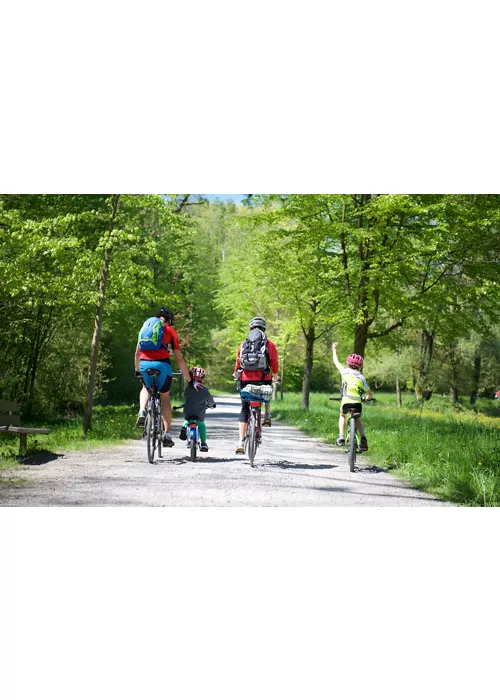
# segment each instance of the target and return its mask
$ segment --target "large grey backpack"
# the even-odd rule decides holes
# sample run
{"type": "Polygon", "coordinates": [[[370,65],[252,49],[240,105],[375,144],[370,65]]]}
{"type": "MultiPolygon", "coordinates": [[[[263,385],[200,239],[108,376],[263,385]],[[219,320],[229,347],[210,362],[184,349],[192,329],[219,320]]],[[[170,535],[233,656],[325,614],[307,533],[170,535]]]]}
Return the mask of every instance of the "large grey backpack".
{"type": "Polygon", "coordinates": [[[242,344],[240,354],[240,364],[242,369],[252,371],[263,371],[266,375],[269,370],[269,358],[267,350],[267,339],[265,334],[258,329],[251,330],[246,339],[242,344]]]}

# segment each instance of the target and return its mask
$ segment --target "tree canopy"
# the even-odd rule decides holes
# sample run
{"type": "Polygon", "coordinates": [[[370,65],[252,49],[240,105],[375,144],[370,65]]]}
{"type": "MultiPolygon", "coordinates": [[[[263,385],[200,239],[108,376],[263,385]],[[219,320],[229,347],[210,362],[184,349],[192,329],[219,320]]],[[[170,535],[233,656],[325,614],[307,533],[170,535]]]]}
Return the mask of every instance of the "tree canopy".
{"type": "Polygon", "coordinates": [[[336,194],[294,194],[250,195],[240,204],[206,201],[202,195],[182,194],[152,195],[0,195],[0,340],[2,348],[1,397],[21,401],[24,413],[60,414],[70,407],[80,411],[87,401],[135,401],[137,386],[133,374],[133,356],[138,331],[144,319],[165,304],[174,310],[183,355],[188,363],[207,365],[210,383],[228,389],[237,348],[246,335],[250,318],[258,314],[267,317],[269,336],[278,344],[285,389],[303,389],[303,408],[307,408],[310,389],[332,390],[338,381],[331,362],[331,342],[337,340],[342,354],[354,351],[366,356],[365,373],[377,386],[394,387],[397,382],[423,399],[433,391],[449,392],[453,402],[459,394],[489,395],[500,386],[500,300],[498,292],[500,253],[500,195],[336,194]]]}

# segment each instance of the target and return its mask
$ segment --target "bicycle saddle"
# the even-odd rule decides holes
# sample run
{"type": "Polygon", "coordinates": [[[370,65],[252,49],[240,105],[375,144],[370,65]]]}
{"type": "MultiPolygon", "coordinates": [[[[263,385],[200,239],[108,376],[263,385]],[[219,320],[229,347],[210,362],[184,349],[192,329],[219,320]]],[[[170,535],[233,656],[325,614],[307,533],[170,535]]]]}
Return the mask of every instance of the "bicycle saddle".
{"type": "Polygon", "coordinates": [[[159,376],[161,372],[159,369],[155,369],[149,368],[146,371],[146,373],[150,376],[159,376]]]}

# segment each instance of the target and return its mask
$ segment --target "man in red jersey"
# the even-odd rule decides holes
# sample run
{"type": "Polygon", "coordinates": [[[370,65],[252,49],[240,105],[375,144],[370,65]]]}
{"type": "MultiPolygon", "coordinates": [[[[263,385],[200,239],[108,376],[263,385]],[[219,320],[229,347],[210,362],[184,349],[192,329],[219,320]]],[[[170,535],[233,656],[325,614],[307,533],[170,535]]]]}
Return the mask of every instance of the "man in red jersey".
{"type": "MultiPolygon", "coordinates": [[[[245,361],[242,357],[242,351],[245,355],[245,349],[246,341],[239,346],[237,353],[234,375],[240,379],[240,389],[249,384],[258,384],[270,385],[274,382],[279,382],[278,370],[279,371],[278,355],[276,347],[274,343],[267,339],[265,335],[266,323],[265,319],[261,317],[255,317],[249,322],[250,332],[249,336],[254,335],[252,331],[260,331],[266,356],[265,366],[261,369],[244,369],[245,361]]],[[[245,436],[250,407],[249,402],[242,399],[242,406],[239,418],[239,441],[236,450],[236,454],[244,454],[245,450],[245,436]]],[[[265,402],[265,414],[263,426],[270,427],[271,425],[270,404],[265,402]]]]}
{"type": "Polygon", "coordinates": [[[168,345],[170,345],[178,365],[187,382],[191,382],[192,378],[181,354],[177,332],[173,329],[174,321],[174,315],[169,309],[162,307],[156,316],[164,322],[163,339],[161,347],[155,350],[144,350],[137,344],[135,355],[135,366],[136,374],[142,376],[143,386],[140,393],[140,409],[136,425],[140,429],[145,425],[146,411],[149,395],[148,389],[152,384],[152,379],[146,372],[147,368],[157,369],[161,372],[156,381],[160,389],[163,422],[164,426],[163,443],[164,447],[172,447],[174,443],[170,434],[171,416],[172,412],[170,400],[170,391],[172,380],[172,370],[168,345]]]}

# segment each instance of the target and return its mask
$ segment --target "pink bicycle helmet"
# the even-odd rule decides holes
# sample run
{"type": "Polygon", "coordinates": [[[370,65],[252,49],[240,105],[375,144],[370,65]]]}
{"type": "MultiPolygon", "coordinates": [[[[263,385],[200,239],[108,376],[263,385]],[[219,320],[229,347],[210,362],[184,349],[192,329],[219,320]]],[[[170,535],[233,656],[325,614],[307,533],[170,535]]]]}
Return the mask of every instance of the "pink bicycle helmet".
{"type": "Polygon", "coordinates": [[[200,381],[203,381],[205,377],[205,371],[204,369],[200,367],[195,366],[191,368],[189,372],[192,377],[200,381]]]}
{"type": "Polygon", "coordinates": [[[363,357],[357,354],[353,353],[348,356],[346,360],[346,364],[354,368],[359,369],[363,367],[363,361],[364,363],[363,357]]]}

